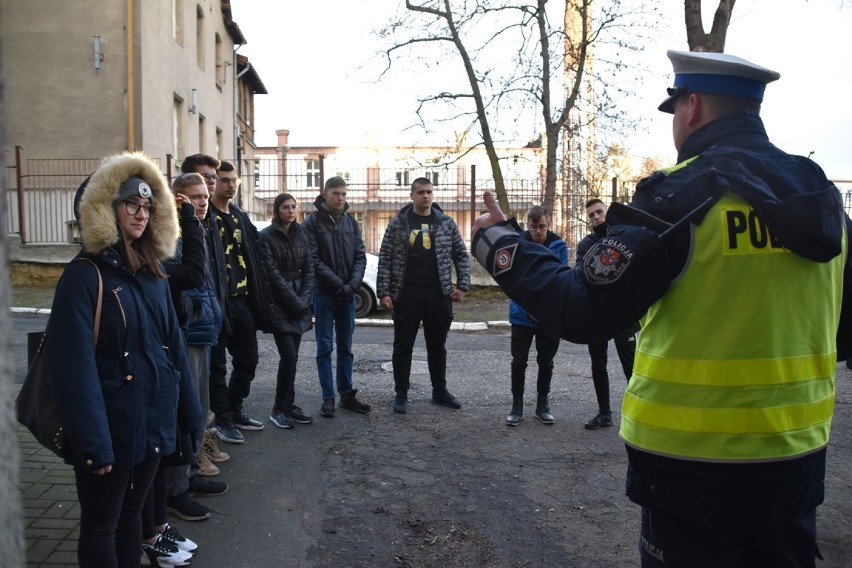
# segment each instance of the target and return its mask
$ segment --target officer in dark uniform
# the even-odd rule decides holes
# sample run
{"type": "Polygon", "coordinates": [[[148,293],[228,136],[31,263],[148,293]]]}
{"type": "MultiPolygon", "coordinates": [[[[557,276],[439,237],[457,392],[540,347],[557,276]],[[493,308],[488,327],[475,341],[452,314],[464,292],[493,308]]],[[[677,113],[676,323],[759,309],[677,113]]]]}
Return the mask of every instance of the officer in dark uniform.
{"type": "Polygon", "coordinates": [[[608,235],[586,253],[583,263],[570,270],[544,250],[524,241],[514,221],[507,221],[491,195],[484,196],[488,212],[474,223],[473,253],[509,295],[543,324],[571,342],[599,342],[642,318],[633,374],[624,397],[620,431],[628,451],[627,496],[642,507],[641,559],[644,567],[700,565],[734,567],[757,566],[792,567],[816,565],[816,508],[824,499],[825,456],[833,409],[836,360],[848,358],[852,341],[846,278],[849,219],[844,213],[839,193],[814,161],[782,152],[770,143],[758,112],[766,84],[779,78],[780,74],[728,54],[669,51],[676,80],[659,110],[673,114],[673,136],[679,164],[640,181],[631,208],[614,203],[607,212],[608,235]]]}

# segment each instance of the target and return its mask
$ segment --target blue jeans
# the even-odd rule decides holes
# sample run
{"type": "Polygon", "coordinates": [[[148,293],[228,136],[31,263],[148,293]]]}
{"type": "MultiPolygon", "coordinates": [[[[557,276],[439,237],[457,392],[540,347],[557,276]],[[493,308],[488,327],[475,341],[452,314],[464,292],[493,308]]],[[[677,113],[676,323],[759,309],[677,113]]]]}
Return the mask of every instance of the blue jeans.
{"type": "Polygon", "coordinates": [[[313,303],[315,318],[315,334],[317,346],[316,362],[323,400],[334,399],[335,395],[331,360],[331,356],[334,346],[334,335],[336,331],[337,361],[337,391],[342,397],[354,391],[352,376],[353,365],[352,338],[354,331],[354,316],[355,308],[354,299],[344,302],[338,302],[336,296],[318,291],[314,293],[313,303]]]}

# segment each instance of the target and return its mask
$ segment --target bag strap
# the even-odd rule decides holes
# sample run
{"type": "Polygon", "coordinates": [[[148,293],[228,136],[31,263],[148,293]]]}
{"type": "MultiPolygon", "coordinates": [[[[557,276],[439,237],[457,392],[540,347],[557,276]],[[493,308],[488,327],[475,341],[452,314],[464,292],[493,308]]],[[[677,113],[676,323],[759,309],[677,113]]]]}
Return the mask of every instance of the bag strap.
{"type": "Polygon", "coordinates": [[[98,295],[94,320],[93,339],[93,344],[97,346],[101,316],[103,297],[103,281],[101,273],[96,263],[91,259],[83,257],[79,260],[84,260],[90,263],[94,268],[97,274],[98,280],[98,295]]]}

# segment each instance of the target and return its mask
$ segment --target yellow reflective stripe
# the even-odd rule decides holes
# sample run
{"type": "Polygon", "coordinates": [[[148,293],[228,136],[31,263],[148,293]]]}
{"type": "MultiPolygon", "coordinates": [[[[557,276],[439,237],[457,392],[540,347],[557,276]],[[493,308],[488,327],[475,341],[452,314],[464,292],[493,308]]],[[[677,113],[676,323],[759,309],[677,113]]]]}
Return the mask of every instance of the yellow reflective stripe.
{"type": "Polygon", "coordinates": [[[634,365],[634,372],[661,382],[700,385],[735,386],[779,384],[803,381],[834,375],[836,364],[836,352],[820,355],[808,355],[796,357],[761,359],[706,360],[676,359],[659,357],[637,350],[634,365]]]}
{"type": "Polygon", "coordinates": [[[700,156],[696,155],[673,166],[659,170],[663,172],[667,175],[672,173],[684,167],[700,156]]]}
{"type": "Polygon", "coordinates": [[[641,400],[648,400],[664,406],[706,408],[751,408],[795,406],[807,401],[823,400],[834,394],[834,379],[830,376],[822,377],[804,381],[781,384],[734,386],[721,387],[713,385],[701,385],[669,383],[659,381],[634,373],[628,389],[631,394],[641,400]]]}
{"type": "Polygon", "coordinates": [[[831,422],[829,418],[806,429],[787,433],[781,437],[776,433],[756,433],[734,434],[681,432],[658,428],[635,422],[630,416],[622,415],[621,424],[621,435],[628,445],[655,453],[672,456],[681,459],[689,459],[711,461],[755,462],[788,458],[807,454],[825,446],[828,440],[831,422]]]}
{"type": "MultiPolygon", "coordinates": [[[[693,433],[698,432],[720,434],[765,433],[784,434],[791,431],[807,429],[831,419],[835,398],[833,393],[826,398],[808,404],[790,405],[768,408],[706,408],[665,405],[647,401],[627,392],[624,397],[622,412],[636,422],[637,426],[658,428],[683,433],[693,433]]],[[[662,447],[668,447],[667,443],[662,447]]]]}

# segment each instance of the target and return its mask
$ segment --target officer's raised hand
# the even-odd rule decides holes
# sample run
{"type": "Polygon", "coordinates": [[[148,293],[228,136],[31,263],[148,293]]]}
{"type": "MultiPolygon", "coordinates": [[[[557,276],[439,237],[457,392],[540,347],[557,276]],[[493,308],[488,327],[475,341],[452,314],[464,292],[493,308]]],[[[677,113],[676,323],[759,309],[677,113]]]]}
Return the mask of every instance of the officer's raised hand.
{"type": "Polygon", "coordinates": [[[490,191],[483,194],[483,201],[488,212],[476,219],[473,226],[473,234],[475,235],[477,231],[501,222],[505,222],[507,218],[500,208],[498,203],[490,191]]]}

